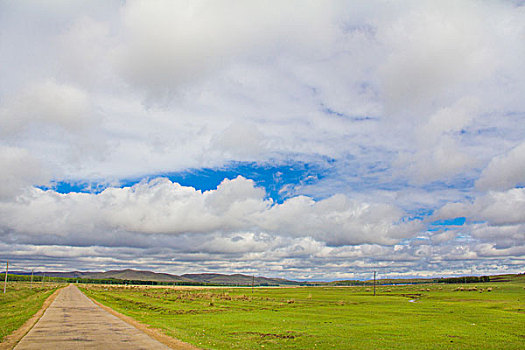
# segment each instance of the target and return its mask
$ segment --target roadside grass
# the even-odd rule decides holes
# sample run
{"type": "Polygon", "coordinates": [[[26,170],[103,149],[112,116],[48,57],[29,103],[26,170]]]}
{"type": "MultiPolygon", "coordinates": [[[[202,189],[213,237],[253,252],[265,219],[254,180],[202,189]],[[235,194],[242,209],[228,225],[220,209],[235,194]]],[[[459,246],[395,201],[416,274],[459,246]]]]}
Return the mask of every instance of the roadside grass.
{"type": "Polygon", "coordinates": [[[25,321],[35,314],[42,306],[46,298],[50,296],[59,286],[55,284],[47,284],[43,286],[41,283],[34,283],[32,289],[30,283],[22,282],[9,282],[7,288],[6,294],[3,294],[3,282],[2,285],[2,290],[0,293],[0,340],[23,325],[25,321]]]}
{"type": "Polygon", "coordinates": [[[447,349],[453,347],[469,349],[522,349],[525,339],[525,283],[524,282],[482,283],[474,291],[472,285],[463,285],[463,291],[457,289],[462,285],[447,285],[443,284],[377,287],[377,296],[371,295],[370,287],[309,287],[287,288],[256,288],[252,295],[250,288],[192,289],[102,286],[86,285],[81,288],[87,295],[108,306],[141,322],[162,330],[167,334],[206,349],[323,349],[331,348],[348,349],[390,348],[395,349],[447,349]]]}

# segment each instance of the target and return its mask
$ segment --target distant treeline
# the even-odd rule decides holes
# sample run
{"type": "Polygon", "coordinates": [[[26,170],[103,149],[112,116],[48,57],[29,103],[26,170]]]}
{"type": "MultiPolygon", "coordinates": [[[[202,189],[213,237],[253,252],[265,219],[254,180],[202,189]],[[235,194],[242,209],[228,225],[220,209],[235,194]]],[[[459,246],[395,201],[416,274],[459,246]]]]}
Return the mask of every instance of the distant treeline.
{"type": "MultiPolygon", "coordinates": [[[[152,281],[121,279],[110,278],[104,279],[83,278],[65,277],[53,277],[51,276],[33,275],[33,282],[47,282],[70,283],[98,284],[133,285],[155,285],[178,286],[225,286],[224,284],[187,281],[152,281]]],[[[8,281],[16,281],[31,282],[31,275],[20,275],[8,274],[8,281]]],[[[227,284],[226,286],[238,287],[248,287],[252,284],[227,284]]],[[[279,286],[276,284],[274,285],[266,283],[261,283],[254,286],[279,286]]],[[[0,281],[5,280],[5,273],[0,273],[0,281]]]]}
{"type": "MultiPolygon", "coordinates": [[[[220,286],[243,287],[250,287],[252,284],[227,284],[186,281],[152,281],[121,279],[110,278],[102,279],[46,276],[38,275],[33,275],[33,282],[47,282],[70,283],[100,284],[131,285],[190,286],[220,286]]],[[[377,285],[415,284],[442,283],[482,283],[491,281],[490,276],[466,276],[464,277],[455,277],[431,279],[416,279],[412,280],[408,279],[398,280],[381,280],[375,281],[377,285]]],[[[345,281],[323,282],[305,282],[298,284],[301,286],[371,286],[374,282],[370,280],[365,281],[353,280],[343,280],[345,281]]],[[[27,282],[31,281],[31,275],[18,275],[8,274],[8,281],[23,281],[27,282]]],[[[277,284],[259,283],[254,285],[259,287],[278,286],[277,284]]],[[[506,281],[504,279],[493,278],[492,282],[506,281]]],[[[4,281],[5,273],[0,273],[0,281],[4,281]]]]}
{"type": "MultiPolygon", "coordinates": [[[[71,278],[57,277],[41,275],[33,275],[35,276],[27,275],[20,275],[8,274],[8,281],[15,281],[30,282],[31,280],[34,282],[48,282],[71,283],[97,283],[108,284],[112,282],[116,284],[119,280],[111,279],[99,279],[77,278],[71,278]]],[[[5,273],[0,273],[0,280],[4,281],[5,277],[5,273]]]]}
{"type": "Polygon", "coordinates": [[[344,281],[324,282],[306,282],[299,284],[302,286],[357,286],[366,285],[367,283],[366,281],[352,280],[342,280],[344,281]]]}
{"type": "Polygon", "coordinates": [[[435,282],[440,283],[477,283],[490,282],[491,280],[489,276],[468,276],[464,277],[460,277],[442,278],[435,280],[435,282]]]}
{"type": "MultiPolygon", "coordinates": [[[[56,277],[41,275],[34,275],[32,278],[34,282],[40,282],[43,280],[46,282],[78,283],[95,284],[117,284],[150,285],[204,285],[203,283],[195,282],[167,282],[153,281],[131,280],[124,280],[112,278],[102,279],[85,278],[65,277],[56,277]]],[[[20,281],[31,282],[31,275],[16,275],[8,274],[8,281],[20,281]]],[[[5,272],[0,275],[0,280],[4,280],[5,276],[5,272]]]]}
{"type": "MultiPolygon", "coordinates": [[[[102,279],[93,280],[94,282],[82,282],[80,278],[78,283],[88,283],[111,284],[139,285],[150,285],[183,286],[220,286],[243,287],[248,287],[252,284],[236,284],[230,283],[231,284],[210,283],[202,282],[194,281],[196,282],[188,281],[173,282],[165,281],[154,281],[134,280],[106,279],[102,279]]],[[[277,284],[273,285],[267,283],[263,283],[259,284],[255,283],[254,286],[278,286],[277,284]]]]}
{"type": "MultiPolygon", "coordinates": [[[[424,279],[384,279],[376,281],[376,285],[404,285],[408,284],[412,285],[417,284],[442,283],[477,283],[490,282],[491,278],[488,276],[466,276],[464,277],[436,278],[424,279]]],[[[372,286],[374,282],[371,280],[362,281],[356,280],[342,280],[344,281],[322,282],[309,282],[301,283],[301,286],[372,286]]],[[[498,279],[494,279],[493,282],[499,281],[498,279]]]]}

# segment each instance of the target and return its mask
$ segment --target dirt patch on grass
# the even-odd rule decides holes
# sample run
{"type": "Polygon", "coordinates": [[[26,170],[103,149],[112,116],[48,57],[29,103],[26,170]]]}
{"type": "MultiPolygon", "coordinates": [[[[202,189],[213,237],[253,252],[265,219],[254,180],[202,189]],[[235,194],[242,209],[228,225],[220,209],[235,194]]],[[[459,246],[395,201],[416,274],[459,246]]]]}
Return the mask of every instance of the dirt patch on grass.
{"type": "Polygon", "coordinates": [[[151,337],[173,349],[184,350],[198,350],[201,349],[193,345],[171,337],[163,333],[161,330],[153,328],[138,321],[128,316],[122,314],[100,303],[92,298],[90,298],[93,302],[104,310],[110,313],[131,325],[147,334],[151,337]]]}
{"type": "Polygon", "coordinates": [[[4,338],[0,345],[0,350],[13,349],[18,342],[27,334],[41,317],[49,306],[54,300],[58,294],[63,287],[59,288],[48,297],[44,302],[41,308],[19,328],[4,338]]]}
{"type": "Polygon", "coordinates": [[[259,337],[265,339],[294,339],[298,337],[300,335],[294,334],[292,333],[294,332],[289,332],[285,334],[268,333],[254,332],[244,332],[240,333],[231,333],[235,335],[241,334],[245,334],[259,337]]]}
{"type": "Polygon", "coordinates": [[[498,304],[506,302],[504,301],[499,300],[483,299],[477,299],[457,298],[444,298],[441,300],[449,302],[470,302],[481,303],[485,303],[498,304]]]}
{"type": "Polygon", "coordinates": [[[422,294],[420,293],[415,293],[413,294],[399,294],[400,296],[405,297],[413,298],[417,298],[421,297],[422,294]]]}

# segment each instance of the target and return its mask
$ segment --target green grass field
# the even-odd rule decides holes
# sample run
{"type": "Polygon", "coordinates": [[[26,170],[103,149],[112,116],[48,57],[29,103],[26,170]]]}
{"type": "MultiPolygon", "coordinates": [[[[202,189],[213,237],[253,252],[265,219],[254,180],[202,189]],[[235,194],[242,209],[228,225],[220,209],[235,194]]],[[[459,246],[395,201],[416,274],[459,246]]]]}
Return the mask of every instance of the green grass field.
{"type": "Polygon", "coordinates": [[[36,313],[41,307],[46,298],[52,294],[57,288],[57,284],[45,284],[43,287],[41,283],[34,283],[32,289],[30,283],[18,282],[12,282],[8,283],[7,292],[3,295],[3,282],[1,283],[2,289],[0,292],[0,340],[18,328],[28,319],[36,313]]]}
{"type": "MultiPolygon", "coordinates": [[[[250,288],[239,288],[187,290],[163,288],[84,286],[83,291],[98,301],[142,322],[163,330],[166,334],[208,349],[375,349],[382,348],[405,349],[445,349],[454,348],[477,349],[523,349],[525,342],[525,281],[478,284],[476,290],[456,290],[460,285],[435,284],[431,285],[384,287],[377,288],[377,296],[373,297],[367,287],[311,287],[289,288],[256,288],[252,295],[250,288]]],[[[474,285],[464,285],[465,289],[473,289],[474,285]]]]}

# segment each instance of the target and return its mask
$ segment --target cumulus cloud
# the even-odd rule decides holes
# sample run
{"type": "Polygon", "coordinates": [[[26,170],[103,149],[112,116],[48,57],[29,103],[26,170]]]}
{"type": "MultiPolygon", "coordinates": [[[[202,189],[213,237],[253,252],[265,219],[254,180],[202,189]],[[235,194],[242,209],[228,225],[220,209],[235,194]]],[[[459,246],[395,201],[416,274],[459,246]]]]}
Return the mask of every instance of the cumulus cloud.
{"type": "Polygon", "coordinates": [[[210,151],[214,151],[225,152],[233,158],[240,160],[257,158],[264,152],[266,148],[264,140],[264,136],[256,126],[241,122],[235,122],[228,127],[220,134],[215,136],[213,140],[210,151]]]}
{"type": "Polygon", "coordinates": [[[39,161],[30,155],[28,151],[20,148],[3,146],[0,145],[0,200],[11,200],[18,195],[29,189],[35,184],[44,184],[49,180],[48,176],[39,161]]]}
{"type": "Polygon", "coordinates": [[[438,3],[423,1],[411,7],[396,19],[380,27],[379,36],[388,46],[390,52],[386,61],[381,68],[382,83],[386,109],[393,115],[402,115],[408,111],[411,117],[417,118],[417,114],[424,114],[432,111],[433,106],[440,106],[453,100],[459,89],[461,94],[472,89],[472,85],[489,78],[496,68],[498,59],[490,48],[497,43],[498,37],[504,35],[495,23],[486,20],[495,13],[500,13],[501,7],[499,3],[491,8],[484,7],[475,2],[460,2],[446,1],[438,3]]]}
{"type": "Polygon", "coordinates": [[[477,162],[462,150],[459,144],[455,138],[448,136],[441,136],[438,142],[430,147],[421,149],[414,154],[406,153],[400,154],[396,162],[399,167],[399,171],[406,175],[408,178],[417,183],[427,183],[439,180],[448,182],[449,181],[466,170],[472,168],[477,162]],[[407,168],[402,168],[403,164],[407,168]]]}
{"type": "Polygon", "coordinates": [[[494,190],[506,190],[521,185],[525,185],[525,143],[522,143],[505,154],[493,158],[485,169],[484,169],[479,178],[476,182],[476,186],[480,189],[485,190],[489,189],[494,190]]]}
{"type": "MultiPolygon", "coordinates": [[[[149,269],[161,272],[177,273],[202,272],[239,273],[312,280],[372,278],[372,271],[378,271],[381,277],[436,276],[436,270],[445,275],[480,274],[498,273],[504,267],[506,271],[521,272],[523,245],[509,248],[501,248],[489,243],[467,245],[457,240],[432,246],[405,244],[390,246],[371,244],[352,246],[332,247],[308,237],[296,238],[249,233],[237,233],[217,236],[207,235],[174,236],[162,247],[77,246],[73,247],[49,244],[35,245],[18,242],[7,244],[0,242],[0,250],[12,252],[13,261],[20,266],[65,270],[71,265],[83,270],[100,270],[102,265],[109,269],[126,268],[149,269]]],[[[149,235],[148,241],[159,238],[149,235]]]]}
{"type": "MultiPolygon", "coordinates": [[[[409,169],[419,183],[462,175],[484,161],[495,155],[493,148],[483,152],[464,148],[473,135],[454,136],[462,126],[475,126],[480,113],[500,107],[501,98],[495,98],[503,83],[497,77],[506,77],[505,86],[512,86],[513,93],[505,95],[506,105],[519,110],[520,75],[513,74],[521,68],[518,57],[524,52],[521,39],[523,10],[509,4],[407,2],[396,4],[382,1],[358,4],[337,1],[321,3],[287,2],[278,6],[239,2],[130,1],[102,6],[94,2],[77,7],[54,4],[38,4],[40,15],[28,13],[28,5],[11,4],[4,9],[14,17],[32,15],[28,29],[13,20],[4,21],[6,41],[1,51],[12,67],[17,67],[16,58],[24,61],[19,66],[31,67],[31,75],[21,74],[22,69],[1,70],[6,80],[19,91],[39,84],[49,92],[34,100],[70,99],[70,104],[31,106],[30,123],[36,123],[35,110],[50,111],[44,119],[69,130],[85,115],[85,99],[88,98],[90,116],[99,115],[105,119],[96,119],[97,137],[110,139],[110,146],[95,151],[105,156],[74,167],[65,166],[74,158],[83,158],[82,152],[71,156],[66,149],[75,140],[63,139],[57,153],[46,148],[46,158],[52,152],[54,165],[71,178],[134,176],[204,166],[220,166],[233,159],[261,161],[294,157],[313,159],[319,156],[336,158],[355,157],[366,168],[376,162],[364,150],[376,149],[375,155],[395,168],[409,169]],[[393,113],[401,105],[422,113],[393,113]],[[29,33],[38,33],[34,40],[23,44],[17,37],[32,38],[29,33]],[[391,163],[391,152],[401,155],[398,163],[391,163]],[[140,171],[132,168],[138,162],[144,165],[140,171]],[[77,115],[76,120],[66,117],[72,111],[77,115]]],[[[43,147],[52,142],[41,133],[33,133],[33,147],[43,147]]],[[[2,129],[18,129],[27,124],[11,119],[2,129]]],[[[8,108],[9,116],[23,108],[12,106],[8,108]]],[[[3,97],[2,106],[12,105],[3,97]]]]}
{"type": "Polygon", "coordinates": [[[9,96],[5,102],[0,106],[0,132],[5,136],[11,135],[21,131],[35,124],[49,124],[58,126],[70,130],[78,130],[84,126],[89,116],[89,101],[87,96],[81,89],[65,84],[60,84],[53,80],[48,80],[42,82],[34,83],[28,86],[23,90],[13,96],[9,96]]]}
{"type": "Polygon", "coordinates": [[[500,248],[504,247],[505,248],[518,246],[522,246],[525,241],[525,224],[507,225],[501,225],[495,226],[486,223],[482,224],[475,224],[472,228],[472,236],[483,241],[492,243],[500,248]]]}
{"type": "Polygon", "coordinates": [[[82,16],[75,21],[66,29],[55,37],[53,42],[57,49],[57,59],[60,65],[60,71],[57,76],[77,84],[81,84],[84,88],[96,91],[105,85],[111,85],[116,79],[115,75],[108,63],[112,60],[113,47],[115,44],[115,38],[111,35],[111,31],[109,23],[86,16],[82,16]]]}
{"type": "Polygon", "coordinates": [[[342,245],[368,243],[394,244],[404,238],[409,238],[422,228],[419,220],[404,221],[404,212],[390,205],[355,202],[340,194],[318,202],[310,198],[302,196],[289,199],[281,204],[274,204],[272,200],[266,199],[264,189],[255,187],[253,181],[238,176],[235,180],[224,180],[217,189],[203,192],[161,178],[124,188],[109,188],[98,194],[71,193],[59,194],[51,190],[45,191],[36,189],[22,201],[2,205],[1,216],[5,232],[17,232],[27,235],[41,235],[76,236],[91,237],[93,244],[97,244],[97,235],[104,235],[110,232],[128,232],[142,234],[160,234],[173,235],[215,233],[257,232],[290,237],[309,237],[333,245],[342,245]]]}
{"type": "Polygon", "coordinates": [[[497,192],[492,191],[471,201],[447,204],[440,209],[434,214],[434,218],[443,219],[448,219],[458,217],[464,217],[468,218],[468,223],[462,229],[461,235],[470,237],[484,244],[490,244],[499,252],[492,255],[505,255],[507,251],[511,255],[517,255],[518,249],[504,250],[511,247],[522,247],[525,241],[525,189],[521,188],[515,188],[507,191],[497,192]]]}
{"type": "Polygon", "coordinates": [[[307,234],[319,240],[335,245],[371,243],[393,244],[404,238],[411,237],[422,228],[421,223],[416,220],[411,222],[402,220],[405,214],[399,209],[391,205],[368,203],[360,203],[349,199],[343,195],[335,195],[327,199],[316,202],[309,198],[302,196],[291,198],[282,204],[274,206],[269,212],[269,216],[264,218],[266,227],[276,232],[284,230],[298,236],[307,234]]]}
{"type": "Polygon", "coordinates": [[[236,1],[132,1],[120,2],[0,2],[0,137],[0,241],[20,247],[20,259],[62,257],[65,264],[131,266],[139,262],[163,270],[175,258],[183,269],[196,264],[206,270],[218,269],[243,270],[249,261],[258,261],[257,269],[314,278],[323,270],[335,278],[354,268],[357,276],[373,266],[405,275],[418,268],[421,273],[467,271],[465,260],[476,261],[481,271],[514,270],[519,260],[522,235],[522,208],[524,111],[525,7],[516,2],[442,1],[330,1],[318,2],[288,1],[279,5],[236,1]],[[297,163],[320,170],[308,181],[286,179],[270,185],[267,192],[244,178],[226,180],[216,189],[201,192],[197,183],[185,187],[162,178],[124,188],[108,187],[101,194],[47,192],[33,187],[48,182],[113,184],[202,169],[235,169],[236,162],[268,168],[297,163]],[[467,217],[466,225],[434,231],[427,230],[430,219],[467,217]],[[75,246],[75,256],[67,256],[69,246],[75,246]]]}
{"type": "Polygon", "coordinates": [[[480,103],[478,99],[471,97],[463,97],[453,104],[442,108],[438,110],[430,116],[427,122],[423,124],[418,136],[420,145],[435,143],[440,136],[444,134],[453,134],[459,132],[468,126],[479,113],[479,107],[480,103]]]}
{"type": "Polygon", "coordinates": [[[310,42],[330,38],[330,19],[332,3],[325,6],[315,3],[307,3],[295,1],[285,3],[278,7],[252,2],[220,1],[206,1],[197,3],[185,1],[133,1],[127,2],[123,9],[124,38],[125,44],[118,48],[115,54],[117,64],[123,75],[129,82],[147,90],[153,96],[162,97],[185,85],[229,64],[234,58],[244,55],[257,53],[268,54],[267,47],[272,51],[301,43],[306,46],[310,42]]]}
{"type": "Polygon", "coordinates": [[[492,191],[484,195],[477,198],[471,202],[464,202],[445,204],[433,217],[440,219],[460,217],[468,217],[473,220],[479,220],[486,221],[492,225],[511,225],[525,223],[525,188],[515,188],[507,191],[498,192],[492,191]]]}

